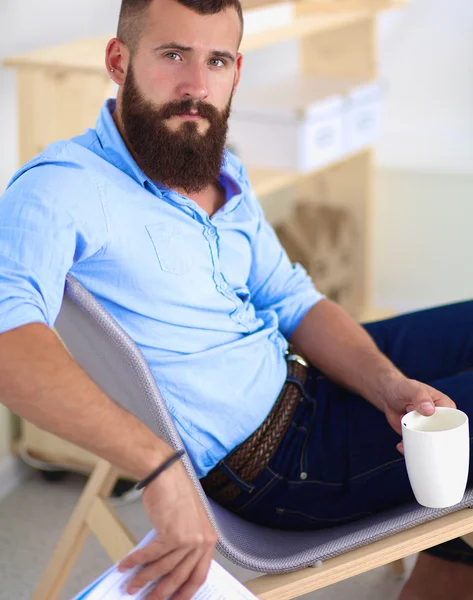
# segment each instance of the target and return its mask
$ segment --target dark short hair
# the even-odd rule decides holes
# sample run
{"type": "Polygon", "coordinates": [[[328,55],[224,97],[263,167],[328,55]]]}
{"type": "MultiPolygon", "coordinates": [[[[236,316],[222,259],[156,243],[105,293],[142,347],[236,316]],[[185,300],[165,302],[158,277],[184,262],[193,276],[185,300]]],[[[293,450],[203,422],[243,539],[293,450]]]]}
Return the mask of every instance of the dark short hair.
{"type": "MultiPolygon", "coordinates": [[[[129,47],[132,54],[136,51],[144,25],[145,14],[147,9],[154,0],[122,0],[117,33],[117,37],[129,47]]],[[[242,8],[240,0],[177,0],[180,4],[189,8],[199,14],[204,15],[215,14],[232,7],[237,11],[243,31],[243,17],[242,8]]]]}

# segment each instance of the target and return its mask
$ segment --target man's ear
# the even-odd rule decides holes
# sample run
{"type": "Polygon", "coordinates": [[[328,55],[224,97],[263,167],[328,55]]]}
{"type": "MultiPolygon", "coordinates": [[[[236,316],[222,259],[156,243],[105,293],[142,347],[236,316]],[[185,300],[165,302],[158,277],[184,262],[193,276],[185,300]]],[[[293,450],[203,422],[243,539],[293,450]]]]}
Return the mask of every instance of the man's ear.
{"type": "Polygon", "coordinates": [[[107,71],[112,79],[117,85],[122,86],[125,81],[130,58],[130,52],[127,46],[122,41],[117,38],[114,38],[108,42],[106,49],[106,54],[105,59],[107,71]]]}
{"type": "Polygon", "coordinates": [[[235,67],[235,76],[233,90],[232,95],[235,95],[238,85],[240,81],[242,65],[243,61],[243,55],[240,53],[238,53],[236,58],[235,67]]]}

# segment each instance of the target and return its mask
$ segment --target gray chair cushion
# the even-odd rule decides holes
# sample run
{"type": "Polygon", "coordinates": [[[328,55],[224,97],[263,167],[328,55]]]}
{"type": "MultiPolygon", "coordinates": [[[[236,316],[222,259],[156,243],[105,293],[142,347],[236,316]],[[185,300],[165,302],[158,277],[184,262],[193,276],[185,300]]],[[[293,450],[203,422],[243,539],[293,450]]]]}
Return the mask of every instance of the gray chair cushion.
{"type": "MultiPolygon", "coordinates": [[[[461,504],[445,509],[428,509],[415,504],[406,505],[350,524],[314,532],[288,532],[261,527],[247,521],[208,500],[201,486],[187,454],[182,460],[202,499],[211,520],[219,535],[218,549],[228,559],[245,568],[266,573],[281,573],[297,570],[357,548],[419,524],[473,505],[473,490],[468,490],[461,504]]],[[[184,447],[148,365],[141,352],[130,337],[83,286],[68,274],[63,303],[55,327],[74,358],[97,384],[116,402],[131,412],[159,436],[176,449],[184,447]]]]}

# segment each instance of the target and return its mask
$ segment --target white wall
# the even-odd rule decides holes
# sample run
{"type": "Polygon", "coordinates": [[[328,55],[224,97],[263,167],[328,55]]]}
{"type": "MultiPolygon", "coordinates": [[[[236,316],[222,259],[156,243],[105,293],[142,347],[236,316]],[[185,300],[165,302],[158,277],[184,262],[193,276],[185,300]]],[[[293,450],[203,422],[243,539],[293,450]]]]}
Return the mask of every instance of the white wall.
{"type": "Polygon", "coordinates": [[[375,300],[380,304],[400,310],[409,310],[473,297],[473,246],[471,239],[473,214],[473,2],[462,0],[411,0],[407,8],[383,14],[379,26],[380,70],[387,87],[384,134],[378,149],[378,164],[385,168],[378,173],[377,198],[374,220],[374,280],[375,300]]]}
{"type": "Polygon", "coordinates": [[[434,173],[409,171],[381,170],[377,176],[377,201],[375,206],[373,255],[375,300],[378,305],[405,311],[473,298],[473,249],[472,238],[473,210],[472,206],[473,190],[473,175],[434,173]]]}
{"type": "Polygon", "coordinates": [[[408,6],[400,10],[390,11],[381,16],[379,29],[380,67],[381,75],[387,86],[384,137],[379,147],[378,158],[380,166],[426,171],[473,172],[473,2],[469,0],[410,0],[408,6]]]}
{"type": "MultiPolygon", "coordinates": [[[[121,0],[84,0],[72,3],[65,0],[0,0],[0,63],[5,57],[29,51],[37,48],[50,46],[70,41],[115,32],[121,0]]],[[[0,66],[0,130],[2,134],[0,138],[0,191],[4,189],[11,175],[18,165],[18,151],[16,137],[17,121],[16,116],[15,79],[13,72],[0,66]]]]}

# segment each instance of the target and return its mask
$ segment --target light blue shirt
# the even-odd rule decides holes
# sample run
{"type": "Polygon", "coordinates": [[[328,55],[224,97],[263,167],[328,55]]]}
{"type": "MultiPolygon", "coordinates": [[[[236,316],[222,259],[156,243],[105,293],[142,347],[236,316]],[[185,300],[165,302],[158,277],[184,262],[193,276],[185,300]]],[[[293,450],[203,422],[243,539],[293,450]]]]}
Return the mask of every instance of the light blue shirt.
{"type": "Polygon", "coordinates": [[[245,169],[236,157],[226,152],[220,180],[226,191],[226,204],[210,218],[194,201],[149,180],[131,157],[112,119],[114,100],[105,102],[95,127],[81,136],[52,144],[17,172],[0,200],[0,333],[36,321],[53,327],[61,306],[66,273],[71,272],[101,303],[137,343],[148,362],[200,478],[222,458],[243,441],[265,420],[286,378],[285,352],[288,339],[308,310],[322,298],[301,266],[292,265],[267,221],[250,186],[245,169]]]}

